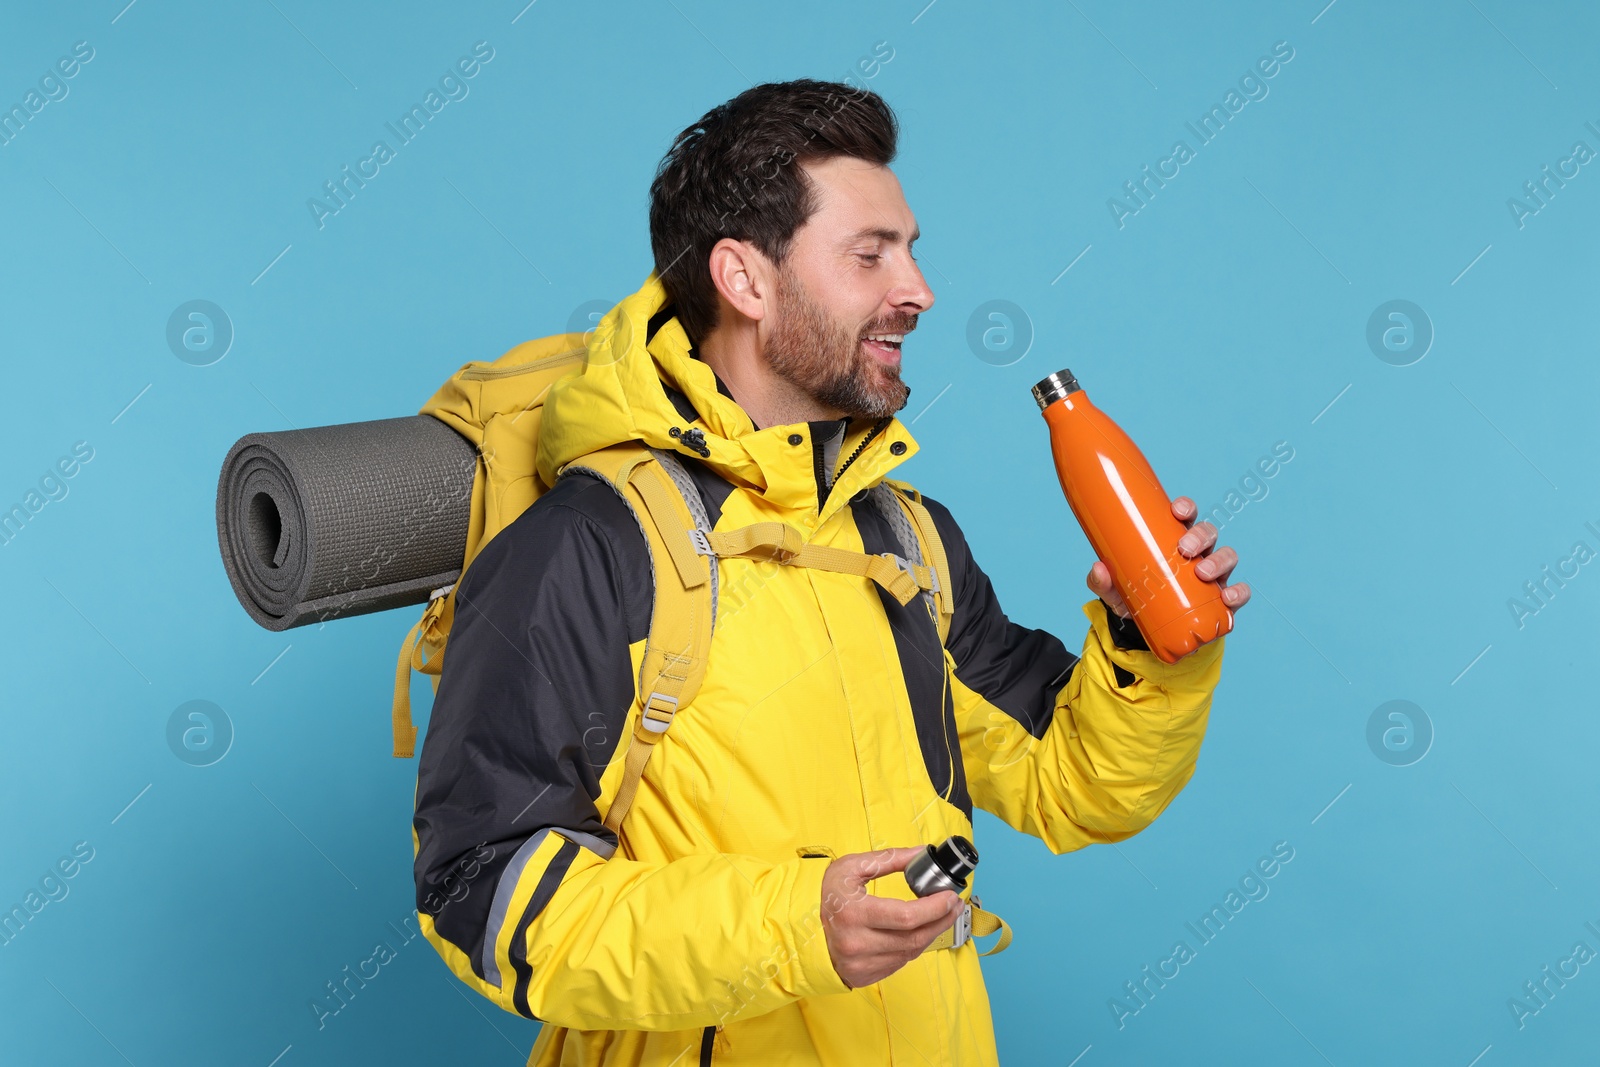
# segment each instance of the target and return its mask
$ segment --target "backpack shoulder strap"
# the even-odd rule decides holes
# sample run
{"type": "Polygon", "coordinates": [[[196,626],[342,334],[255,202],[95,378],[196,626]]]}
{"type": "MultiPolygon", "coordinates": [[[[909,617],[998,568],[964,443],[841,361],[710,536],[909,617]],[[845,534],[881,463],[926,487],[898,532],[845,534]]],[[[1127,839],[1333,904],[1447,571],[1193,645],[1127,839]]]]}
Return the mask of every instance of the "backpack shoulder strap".
{"type": "MultiPolygon", "coordinates": [[[[942,644],[946,640],[953,615],[955,594],[946,553],[931,514],[923,503],[920,492],[906,482],[885,478],[879,485],[888,487],[893,500],[909,518],[914,537],[907,548],[918,551],[920,557],[915,561],[929,565],[938,577],[934,588],[930,591],[939,636],[942,644]]],[[[899,527],[890,513],[891,524],[899,527]]]]}
{"type": "Polygon", "coordinates": [[[641,445],[630,443],[603,449],[565,465],[560,473],[583,471],[602,477],[629,504],[649,546],[654,590],[654,605],[638,685],[640,711],[632,733],[620,783],[603,821],[606,827],[617,833],[634,801],[643,771],[654,748],[670,727],[678,710],[694,698],[703,679],[710,646],[715,607],[711,595],[715,572],[711,562],[696,551],[691,532],[700,528],[689,501],[660,457],[641,445]]]}

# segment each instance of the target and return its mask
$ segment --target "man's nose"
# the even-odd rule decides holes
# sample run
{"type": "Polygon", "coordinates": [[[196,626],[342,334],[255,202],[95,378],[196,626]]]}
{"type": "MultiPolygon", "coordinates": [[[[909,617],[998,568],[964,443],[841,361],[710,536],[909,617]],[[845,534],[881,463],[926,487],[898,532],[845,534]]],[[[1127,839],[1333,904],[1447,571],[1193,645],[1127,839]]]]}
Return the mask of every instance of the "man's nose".
{"type": "Polygon", "coordinates": [[[908,257],[903,276],[895,288],[888,294],[890,302],[900,311],[911,314],[919,314],[931,309],[935,301],[935,297],[917,263],[908,257]]]}

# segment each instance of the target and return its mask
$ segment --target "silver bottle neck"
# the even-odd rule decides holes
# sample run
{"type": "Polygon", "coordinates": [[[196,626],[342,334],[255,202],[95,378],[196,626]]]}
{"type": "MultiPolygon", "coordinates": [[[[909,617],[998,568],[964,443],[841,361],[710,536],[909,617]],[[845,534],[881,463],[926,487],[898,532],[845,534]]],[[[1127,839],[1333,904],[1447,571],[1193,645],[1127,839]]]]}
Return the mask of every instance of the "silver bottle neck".
{"type": "Polygon", "coordinates": [[[1064,369],[1050,375],[1032,387],[1032,394],[1042,411],[1051,404],[1081,389],[1080,385],[1069,369],[1064,369]]]}

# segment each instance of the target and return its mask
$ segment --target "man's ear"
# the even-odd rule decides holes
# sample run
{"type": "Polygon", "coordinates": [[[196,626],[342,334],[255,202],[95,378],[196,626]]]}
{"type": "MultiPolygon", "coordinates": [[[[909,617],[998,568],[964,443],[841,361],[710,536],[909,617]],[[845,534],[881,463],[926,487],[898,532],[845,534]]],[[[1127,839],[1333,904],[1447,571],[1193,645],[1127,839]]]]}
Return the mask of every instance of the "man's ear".
{"type": "Polygon", "coordinates": [[[710,276],[720,295],[736,312],[753,321],[762,321],[770,311],[771,288],[767,282],[771,275],[767,258],[750,244],[730,238],[723,238],[714,245],[709,258],[710,276]]]}

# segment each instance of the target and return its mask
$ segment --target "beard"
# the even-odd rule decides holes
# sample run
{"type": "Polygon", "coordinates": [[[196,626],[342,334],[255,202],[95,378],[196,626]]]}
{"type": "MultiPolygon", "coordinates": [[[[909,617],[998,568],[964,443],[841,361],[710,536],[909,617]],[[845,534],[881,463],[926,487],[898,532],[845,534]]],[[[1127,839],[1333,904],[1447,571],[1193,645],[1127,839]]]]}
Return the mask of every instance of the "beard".
{"type": "Polygon", "coordinates": [[[801,282],[789,270],[780,267],[777,273],[777,320],[764,352],[774,373],[820,403],[854,418],[882,418],[903,409],[911,389],[900,378],[900,368],[885,365],[865,351],[861,340],[865,333],[906,333],[915,328],[916,316],[899,315],[862,329],[830,319],[822,307],[810,299],[801,282]]]}

